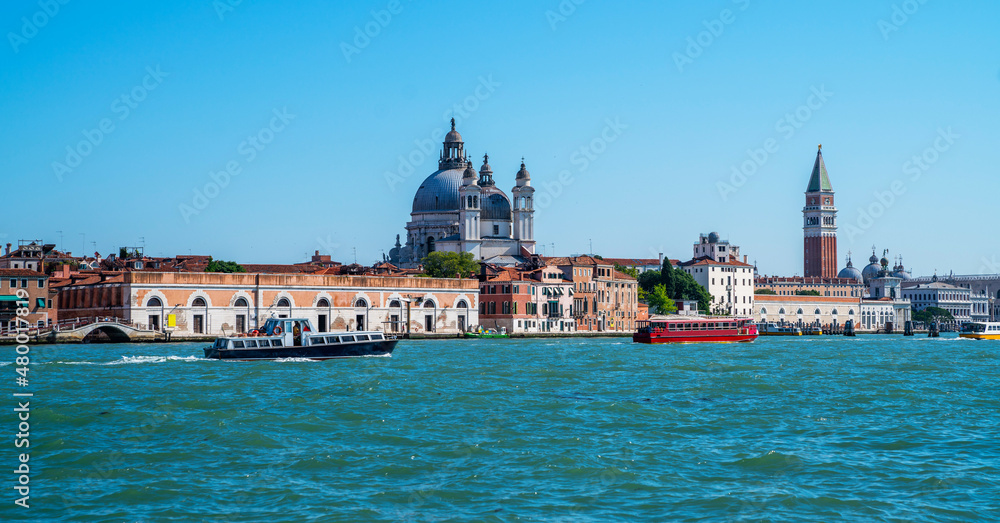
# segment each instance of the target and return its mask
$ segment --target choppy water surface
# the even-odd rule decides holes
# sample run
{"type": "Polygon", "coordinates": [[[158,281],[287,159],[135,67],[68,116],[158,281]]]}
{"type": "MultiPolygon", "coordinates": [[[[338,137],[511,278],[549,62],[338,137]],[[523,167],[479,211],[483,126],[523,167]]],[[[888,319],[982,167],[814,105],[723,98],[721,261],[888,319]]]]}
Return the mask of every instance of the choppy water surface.
{"type": "MultiPolygon", "coordinates": [[[[200,344],[138,345],[71,345],[37,348],[32,369],[32,509],[13,507],[13,491],[7,488],[0,519],[87,521],[216,521],[585,520],[991,520],[1000,518],[1000,428],[998,424],[997,374],[1000,343],[967,340],[863,336],[759,340],[753,344],[658,346],[634,345],[625,339],[547,340],[402,341],[393,357],[327,361],[223,362],[201,360],[200,344]]],[[[3,467],[15,467],[11,431],[17,424],[8,413],[3,467]]]]}

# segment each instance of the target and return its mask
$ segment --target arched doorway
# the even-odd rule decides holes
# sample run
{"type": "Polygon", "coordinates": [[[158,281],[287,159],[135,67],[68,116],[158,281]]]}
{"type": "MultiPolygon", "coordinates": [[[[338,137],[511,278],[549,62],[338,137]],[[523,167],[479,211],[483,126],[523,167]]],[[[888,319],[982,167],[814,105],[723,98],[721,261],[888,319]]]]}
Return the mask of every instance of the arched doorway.
{"type": "Polygon", "coordinates": [[[424,301],[423,306],[426,309],[431,309],[430,313],[425,314],[424,322],[425,332],[436,332],[436,323],[435,319],[436,313],[436,303],[432,300],[428,299],[424,301]]]}
{"type": "Polygon", "coordinates": [[[325,298],[320,298],[317,302],[317,328],[318,332],[328,332],[329,330],[330,302],[325,298]]]}
{"type": "Polygon", "coordinates": [[[247,320],[249,317],[249,301],[242,297],[238,297],[234,303],[234,309],[236,310],[235,321],[235,329],[237,333],[243,333],[247,331],[247,320]]]}
{"type": "Polygon", "coordinates": [[[147,314],[147,325],[150,330],[157,331],[162,330],[163,304],[159,298],[154,296],[149,299],[146,304],[147,314]]]}
{"type": "Polygon", "coordinates": [[[193,313],[192,320],[192,332],[196,334],[203,334],[207,332],[208,308],[206,300],[200,297],[193,299],[191,308],[193,313]]]}
{"type": "Polygon", "coordinates": [[[278,314],[279,318],[287,318],[291,317],[292,309],[290,301],[287,298],[283,297],[277,301],[276,306],[278,310],[278,314]]]}
{"type": "MultiPolygon", "coordinates": [[[[467,319],[469,306],[467,301],[463,299],[464,300],[459,300],[456,304],[456,308],[458,312],[457,319],[457,325],[459,332],[465,332],[467,324],[467,319]]],[[[516,309],[514,312],[516,313],[516,309]]]]}
{"type": "Polygon", "coordinates": [[[369,307],[368,301],[363,298],[356,299],[354,304],[356,320],[356,330],[361,331],[366,330],[367,322],[367,318],[369,307]]]}

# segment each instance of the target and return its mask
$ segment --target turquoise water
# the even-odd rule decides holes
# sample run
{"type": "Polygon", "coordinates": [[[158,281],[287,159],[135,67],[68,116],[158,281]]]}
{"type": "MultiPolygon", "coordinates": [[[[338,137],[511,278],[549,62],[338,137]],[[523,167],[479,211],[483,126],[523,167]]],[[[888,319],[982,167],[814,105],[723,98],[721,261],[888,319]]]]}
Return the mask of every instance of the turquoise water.
{"type": "MultiPolygon", "coordinates": [[[[1000,342],[879,336],[760,339],[754,344],[645,346],[618,339],[401,341],[393,357],[326,361],[224,362],[200,360],[201,344],[133,345],[67,345],[35,348],[31,372],[31,509],[13,506],[12,475],[8,475],[0,519],[52,521],[596,521],[622,520],[797,521],[882,520],[966,521],[1000,519],[1000,434],[997,391],[1000,342]]],[[[17,422],[7,414],[2,466],[16,467],[11,433],[17,422]]],[[[13,390],[13,366],[5,365],[6,381],[13,390]]]]}

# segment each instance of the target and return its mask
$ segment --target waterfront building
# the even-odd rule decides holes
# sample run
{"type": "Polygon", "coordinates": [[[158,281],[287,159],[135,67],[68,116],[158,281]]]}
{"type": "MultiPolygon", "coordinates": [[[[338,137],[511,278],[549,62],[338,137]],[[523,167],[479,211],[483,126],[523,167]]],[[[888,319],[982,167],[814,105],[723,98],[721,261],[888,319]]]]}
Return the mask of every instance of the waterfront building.
{"type": "Polygon", "coordinates": [[[48,275],[26,268],[10,269],[0,269],[0,331],[5,332],[19,328],[35,328],[48,326],[58,322],[58,298],[54,291],[50,291],[48,275]],[[21,316],[22,321],[18,321],[17,308],[27,308],[30,313],[26,316],[21,316]],[[18,297],[18,291],[23,291],[27,293],[27,298],[18,297]]]}
{"type": "Polygon", "coordinates": [[[929,283],[919,283],[902,289],[902,294],[912,301],[914,310],[924,310],[929,307],[936,307],[946,310],[954,316],[955,322],[960,324],[972,321],[973,308],[972,293],[971,289],[940,281],[934,275],[929,283]]]}
{"type": "Polygon", "coordinates": [[[865,286],[856,279],[852,277],[825,278],[819,277],[782,277],[765,275],[755,278],[755,292],[768,291],[780,296],[786,296],[817,293],[821,296],[846,297],[853,297],[858,298],[862,297],[865,291],[865,286]]]}
{"type": "Polygon", "coordinates": [[[753,312],[754,321],[793,324],[800,326],[805,326],[818,324],[823,326],[830,325],[842,326],[849,320],[854,320],[856,325],[860,317],[860,298],[848,296],[783,295],[769,294],[755,296],[755,306],[753,312]]]}
{"type": "Polygon", "coordinates": [[[995,300],[984,292],[981,293],[972,293],[970,297],[971,305],[971,310],[970,314],[972,322],[982,322],[993,321],[993,316],[991,314],[991,304],[995,300]]]}
{"type": "Polygon", "coordinates": [[[577,323],[576,330],[591,332],[630,332],[635,329],[635,322],[641,320],[638,304],[638,284],[636,279],[615,269],[612,262],[585,255],[581,256],[539,258],[540,263],[557,267],[563,273],[563,278],[573,283],[574,297],[573,311],[577,323]]]}
{"type": "Polygon", "coordinates": [[[746,255],[742,261],[739,260],[739,247],[720,240],[718,233],[714,232],[700,235],[699,242],[693,245],[693,259],[678,264],[678,268],[689,274],[712,295],[711,310],[707,313],[746,316],[753,314],[755,294],[754,267],[746,262],[746,255]]]}
{"type": "Polygon", "coordinates": [[[806,202],[803,208],[804,256],[804,276],[830,278],[837,277],[837,224],[836,220],[837,210],[835,206],[834,194],[822,153],[822,146],[820,144],[805,195],[806,202]]]}
{"type": "Polygon", "coordinates": [[[970,298],[976,296],[986,296],[988,300],[987,311],[992,310],[992,316],[994,320],[1000,317],[1000,274],[954,275],[950,274],[939,278],[932,276],[915,277],[904,282],[904,288],[930,283],[935,280],[969,289],[971,293],[970,298]]]}
{"type": "Polygon", "coordinates": [[[576,331],[576,322],[573,309],[575,298],[572,281],[565,279],[562,271],[555,265],[547,265],[527,271],[512,268],[500,268],[497,273],[480,284],[480,322],[484,328],[506,328],[509,333],[571,333],[576,331]]]}
{"type": "Polygon", "coordinates": [[[479,324],[479,282],[474,279],[453,279],[307,274],[207,273],[134,271],[130,272],[103,272],[81,275],[59,289],[60,315],[65,318],[115,317],[152,330],[171,332],[173,336],[217,336],[225,333],[242,332],[259,327],[270,317],[302,317],[310,319],[319,331],[375,330],[393,332],[459,334],[469,325],[479,324]]]}
{"type": "Polygon", "coordinates": [[[525,262],[535,250],[534,229],[534,189],[531,185],[531,177],[523,160],[515,176],[515,185],[512,190],[513,202],[494,182],[488,155],[484,155],[478,176],[465,149],[463,138],[456,130],[453,118],[452,129],[445,136],[437,170],[424,179],[414,195],[410,221],[406,224],[407,237],[405,246],[400,246],[398,237],[395,247],[390,250],[389,262],[401,267],[414,267],[432,251],[471,252],[475,259],[493,264],[511,266],[525,262]]]}
{"type": "Polygon", "coordinates": [[[27,269],[33,271],[48,273],[46,266],[53,264],[77,262],[77,258],[72,257],[71,253],[65,253],[55,250],[55,245],[49,244],[44,244],[39,240],[20,240],[18,248],[12,251],[12,243],[7,243],[3,254],[0,258],[0,269],[27,269]]]}

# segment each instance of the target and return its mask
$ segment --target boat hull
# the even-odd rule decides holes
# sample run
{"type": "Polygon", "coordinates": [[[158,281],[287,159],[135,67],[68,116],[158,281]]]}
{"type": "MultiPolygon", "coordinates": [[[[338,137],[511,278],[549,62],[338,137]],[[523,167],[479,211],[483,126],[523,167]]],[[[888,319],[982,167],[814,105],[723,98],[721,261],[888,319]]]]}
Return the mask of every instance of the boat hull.
{"type": "Polygon", "coordinates": [[[206,358],[212,359],[245,360],[271,360],[292,358],[318,360],[342,358],[374,356],[390,356],[398,340],[381,340],[373,341],[326,345],[293,346],[262,348],[238,349],[217,348],[211,347],[204,349],[206,358]]]}
{"type": "Polygon", "coordinates": [[[801,336],[804,334],[801,332],[760,332],[760,336],[801,336]]]}
{"type": "Polygon", "coordinates": [[[959,337],[980,340],[1000,340],[1000,334],[988,334],[966,333],[961,333],[959,337]]]}

